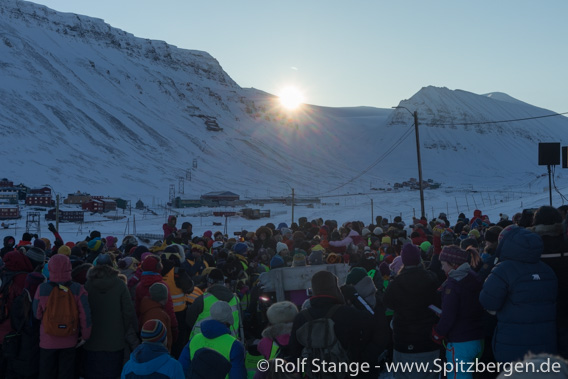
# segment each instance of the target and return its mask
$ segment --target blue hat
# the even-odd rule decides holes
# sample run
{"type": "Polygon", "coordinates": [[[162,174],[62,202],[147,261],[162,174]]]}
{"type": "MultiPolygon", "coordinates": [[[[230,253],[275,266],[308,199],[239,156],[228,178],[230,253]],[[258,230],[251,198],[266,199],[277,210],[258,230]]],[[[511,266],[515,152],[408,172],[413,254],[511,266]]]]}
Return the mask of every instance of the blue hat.
{"type": "Polygon", "coordinates": [[[233,249],[236,254],[244,255],[248,252],[248,248],[247,244],[240,242],[236,244],[235,244],[233,249]]]}

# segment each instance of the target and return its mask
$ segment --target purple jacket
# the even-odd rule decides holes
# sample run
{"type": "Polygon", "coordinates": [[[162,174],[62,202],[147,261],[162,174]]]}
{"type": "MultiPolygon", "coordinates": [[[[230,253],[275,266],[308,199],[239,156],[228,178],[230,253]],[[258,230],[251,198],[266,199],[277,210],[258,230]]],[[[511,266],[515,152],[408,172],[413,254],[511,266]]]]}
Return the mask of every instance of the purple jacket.
{"type": "Polygon", "coordinates": [[[470,267],[469,264],[465,263],[449,273],[448,279],[441,285],[442,313],[439,321],[435,328],[436,332],[450,342],[463,342],[482,339],[484,335],[482,321],[483,309],[479,301],[479,295],[482,288],[482,284],[477,275],[470,267]]]}
{"type": "MultiPolygon", "coordinates": [[[[88,340],[91,333],[91,316],[87,293],[83,286],[75,282],[71,282],[71,263],[67,256],[60,254],[56,254],[48,261],[48,266],[50,277],[50,282],[55,283],[65,283],[70,282],[69,288],[73,294],[76,302],[79,314],[79,323],[80,327],[78,333],[75,335],[63,337],[53,336],[46,334],[42,324],[40,328],[40,347],[46,349],[62,349],[75,347],[79,339],[79,331],[82,339],[88,340]]],[[[34,315],[37,319],[41,320],[47,304],[49,296],[54,287],[51,283],[42,283],[36,291],[32,306],[34,315]]]]}

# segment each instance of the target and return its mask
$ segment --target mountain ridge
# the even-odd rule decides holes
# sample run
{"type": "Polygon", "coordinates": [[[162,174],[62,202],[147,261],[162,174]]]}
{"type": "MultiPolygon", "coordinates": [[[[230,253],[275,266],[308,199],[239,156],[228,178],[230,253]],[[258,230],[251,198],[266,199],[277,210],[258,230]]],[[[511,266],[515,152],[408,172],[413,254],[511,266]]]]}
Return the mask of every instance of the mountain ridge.
{"type": "MultiPolygon", "coordinates": [[[[399,103],[410,111],[364,107],[335,108],[305,105],[295,113],[280,108],[275,96],[260,90],[239,87],[222,68],[219,62],[207,52],[181,49],[163,42],[139,38],[94,18],[57,12],[43,6],[23,1],[8,0],[0,4],[0,70],[2,74],[0,130],[7,146],[18,147],[14,152],[3,151],[4,177],[38,186],[49,182],[61,192],[85,191],[100,195],[167,200],[173,186],[177,195],[196,196],[213,190],[226,190],[260,196],[289,193],[291,187],[304,194],[358,192],[373,182],[378,186],[416,176],[416,150],[411,111],[418,111],[424,176],[441,182],[468,185],[491,172],[494,177],[496,164],[511,175],[508,185],[513,187],[537,177],[536,152],[538,142],[563,141],[568,121],[564,118],[482,125],[486,122],[541,116],[552,112],[526,104],[505,94],[497,97],[428,86],[399,103]],[[218,132],[206,130],[205,120],[214,120],[223,130],[218,132]]],[[[496,181],[494,187],[504,186],[503,181],[496,181]]]]}

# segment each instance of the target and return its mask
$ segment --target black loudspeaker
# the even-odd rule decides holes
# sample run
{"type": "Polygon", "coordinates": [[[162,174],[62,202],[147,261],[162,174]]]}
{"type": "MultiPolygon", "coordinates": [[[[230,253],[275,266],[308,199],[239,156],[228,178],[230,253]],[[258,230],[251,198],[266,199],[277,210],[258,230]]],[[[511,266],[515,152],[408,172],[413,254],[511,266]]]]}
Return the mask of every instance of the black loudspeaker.
{"type": "Polygon", "coordinates": [[[538,156],[539,158],[538,165],[560,165],[560,143],[539,143],[539,147],[538,156]]]}
{"type": "Polygon", "coordinates": [[[562,168],[568,168],[568,146],[564,146],[563,148],[562,146],[562,168]]]}

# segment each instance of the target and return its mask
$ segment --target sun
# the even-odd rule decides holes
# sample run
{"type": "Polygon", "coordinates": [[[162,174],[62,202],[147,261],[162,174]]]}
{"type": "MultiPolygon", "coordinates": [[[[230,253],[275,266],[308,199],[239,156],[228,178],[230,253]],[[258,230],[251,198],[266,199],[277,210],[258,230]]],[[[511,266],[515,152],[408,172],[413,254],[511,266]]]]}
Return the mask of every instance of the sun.
{"type": "Polygon", "coordinates": [[[279,98],[282,105],[283,106],[288,109],[293,110],[299,107],[304,101],[304,97],[302,93],[298,89],[294,87],[286,87],[280,91],[279,98]]]}

